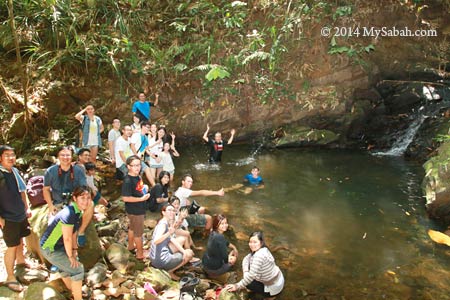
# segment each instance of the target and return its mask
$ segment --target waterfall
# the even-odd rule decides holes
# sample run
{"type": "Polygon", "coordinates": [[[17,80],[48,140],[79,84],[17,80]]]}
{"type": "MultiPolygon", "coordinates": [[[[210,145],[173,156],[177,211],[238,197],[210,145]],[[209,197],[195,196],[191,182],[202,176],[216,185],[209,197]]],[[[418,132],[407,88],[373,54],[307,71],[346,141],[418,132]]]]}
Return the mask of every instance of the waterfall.
{"type": "Polygon", "coordinates": [[[422,124],[427,117],[421,113],[419,116],[414,119],[414,120],[399,138],[393,143],[392,147],[388,151],[382,152],[376,152],[372,155],[387,156],[399,156],[403,155],[407,148],[413,140],[416,134],[420,128],[422,124]]]}

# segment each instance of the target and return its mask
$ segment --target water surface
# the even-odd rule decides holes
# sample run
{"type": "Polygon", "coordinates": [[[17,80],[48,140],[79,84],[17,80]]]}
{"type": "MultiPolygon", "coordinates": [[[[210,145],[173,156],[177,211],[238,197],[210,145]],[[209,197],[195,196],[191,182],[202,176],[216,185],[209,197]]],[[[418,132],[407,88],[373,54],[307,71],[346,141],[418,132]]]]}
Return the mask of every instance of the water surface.
{"type": "MultiPolygon", "coordinates": [[[[282,299],[422,299],[426,296],[436,299],[449,299],[448,252],[446,247],[434,245],[428,238],[425,231],[434,226],[426,217],[420,185],[423,175],[421,165],[391,157],[376,157],[361,153],[345,151],[293,150],[258,151],[244,146],[226,147],[220,167],[207,165],[207,147],[195,146],[180,150],[182,156],[175,160],[177,182],[183,173],[188,172],[194,176],[194,190],[227,188],[241,182],[244,175],[255,165],[259,166],[265,182],[265,188],[245,195],[242,189],[228,192],[224,197],[196,198],[200,203],[209,207],[211,213],[225,213],[239,236],[244,236],[255,230],[264,230],[269,247],[275,249],[274,254],[285,275],[287,282],[282,299]]],[[[246,239],[237,241],[241,255],[248,253],[246,239]]]]}

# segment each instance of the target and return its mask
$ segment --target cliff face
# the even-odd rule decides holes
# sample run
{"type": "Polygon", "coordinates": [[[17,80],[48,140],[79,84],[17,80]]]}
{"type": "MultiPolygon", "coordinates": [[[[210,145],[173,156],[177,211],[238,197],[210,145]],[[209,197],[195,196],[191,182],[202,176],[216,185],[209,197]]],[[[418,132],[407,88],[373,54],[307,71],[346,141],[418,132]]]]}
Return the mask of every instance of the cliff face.
{"type": "MultiPolygon", "coordinates": [[[[94,60],[86,62],[86,71],[65,75],[68,71],[61,68],[45,74],[33,74],[35,97],[42,101],[46,114],[36,115],[35,122],[50,128],[65,128],[68,133],[76,124],[71,117],[83,106],[91,102],[106,124],[116,117],[120,117],[123,123],[131,123],[131,106],[139,89],[145,90],[151,99],[156,91],[160,93],[160,106],[152,111],[153,121],[166,125],[181,137],[201,136],[208,122],[213,130],[224,131],[236,128],[238,132],[237,140],[252,140],[262,134],[282,138],[275,143],[280,146],[303,145],[325,145],[331,147],[389,148],[392,144],[392,134],[405,129],[414,117],[412,111],[418,109],[429,101],[422,91],[424,85],[436,88],[440,98],[433,100],[440,102],[446,97],[449,49],[448,42],[450,31],[448,17],[449,7],[444,0],[417,5],[394,1],[359,2],[355,4],[340,3],[333,6],[327,4],[289,3],[276,9],[254,1],[242,6],[244,10],[238,11],[235,5],[224,17],[243,15],[241,27],[235,27],[238,32],[235,36],[221,27],[209,37],[218,48],[208,53],[206,70],[215,70],[223,76],[207,79],[201,67],[171,74],[166,69],[149,73],[137,68],[130,68],[128,75],[93,75],[94,60]],[[424,36],[400,36],[414,33],[419,29],[424,36]],[[229,63],[230,57],[239,61],[238,66],[229,63]],[[213,63],[219,63],[229,74],[224,73],[213,63]],[[330,34],[323,32],[328,27],[330,34]],[[305,13],[308,9],[314,13],[305,13]]],[[[136,39],[150,44],[158,34],[162,35],[178,24],[165,22],[163,13],[158,20],[154,15],[148,23],[149,29],[136,39]]],[[[4,89],[11,92],[17,86],[17,68],[11,63],[10,56],[4,55],[2,72],[4,89]]],[[[169,43],[179,48],[187,41],[200,44],[208,30],[203,21],[203,31],[196,33],[183,32],[169,43]]],[[[144,54],[139,59],[151,67],[156,64],[155,55],[144,54]]],[[[118,63],[126,59],[127,51],[121,53],[111,52],[118,63]]],[[[19,121],[12,128],[11,136],[23,134],[19,121]]],[[[186,53],[181,53],[176,59],[186,64],[186,53]]],[[[190,64],[199,66],[206,61],[198,61],[190,64]]],[[[160,11],[167,12],[170,7],[163,6],[160,11]]],[[[189,12],[201,8],[188,6],[189,12]]]]}

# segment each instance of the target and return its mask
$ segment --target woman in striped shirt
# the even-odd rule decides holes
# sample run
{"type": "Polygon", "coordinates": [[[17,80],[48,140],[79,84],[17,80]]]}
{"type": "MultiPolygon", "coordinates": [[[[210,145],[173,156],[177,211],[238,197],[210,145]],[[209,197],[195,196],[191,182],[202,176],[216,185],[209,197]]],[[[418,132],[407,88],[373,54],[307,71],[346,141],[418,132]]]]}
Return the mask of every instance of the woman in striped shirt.
{"type": "Polygon", "coordinates": [[[224,288],[231,292],[236,291],[245,287],[255,293],[263,295],[267,299],[275,299],[276,296],[281,293],[284,286],[284,277],[279,267],[275,263],[274,258],[266,246],[264,240],[263,233],[259,231],[251,233],[249,241],[249,247],[251,251],[243,260],[242,264],[243,270],[243,278],[238,283],[228,285],[224,288]]]}

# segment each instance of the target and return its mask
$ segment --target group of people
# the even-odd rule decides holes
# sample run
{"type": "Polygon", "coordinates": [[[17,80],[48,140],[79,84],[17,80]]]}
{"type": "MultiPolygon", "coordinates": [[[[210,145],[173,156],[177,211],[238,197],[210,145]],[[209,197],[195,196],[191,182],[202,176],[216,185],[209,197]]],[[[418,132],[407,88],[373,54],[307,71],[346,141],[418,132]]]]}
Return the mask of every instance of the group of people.
{"type": "MultiPolygon", "coordinates": [[[[158,94],[154,103],[146,101],[145,93],[139,93],[139,99],[133,105],[133,124],[121,127],[120,119],[114,119],[108,135],[108,146],[110,158],[116,168],[116,178],[122,180],[121,192],[129,222],[128,237],[128,250],[135,252],[136,259],[145,259],[142,240],[146,210],[160,212],[162,216],[153,232],[149,256],[152,266],[168,271],[172,278],[178,279],[175,271],[188,263],[201,263],[208,277],[217,278],[230,271],[238,258],[238,249],[223,236],[229,227],[226,216],[219,214],[212,216],[191,197],[202,196],[224,196],[224,189],[214,190],[192,190],[193,178],[189,173],[181,178],[181,186],[169,197],[169,187],[175,172],[172,156],[180,156],[175,147],[175,135],[167,132],[165,127],[150,123],[150,107],[158,105],[158,94]],[[194,252],[203,248],[196,247],[188,228],[204,228],[204,237],[210,236],[202,259],[196,258],[194,252]],[[148,180],[147,186],[141,176],[148,180]]],[[[84,267],[77,259],[78,247],[87,246],[85,231],[93,216],[95,204],[109,206],[108,202],[100,193],[94,183],[97,153],[102,144],[101,137],[104,127],[101,118],[95,115],[95,108],[89,105],[74,116],[81,123],[82,147],[78,152],[78,160],[73,162],[72,147],[61,147],[57,153],[58,163],[48,168],[45,172],[43,194],[49,213],[49,225],[39,241],[43,256],[60,271],[64,282],[76,300],[82,299],[81,287],[84,276],[84,267]]],[[[23,288],[14,276],[14,265],[25,263],[22,238],[30,234],[28,219],[31,215],[27,200],[24,181],[14,166],[16,161],[14,149],[8,146],[0,146],[0,225],[7,248],[5,255],[7,278],[5,285],[12,290],[20,292],[23,288]]],[[[281,292],[284,284],[284,277],[265,244],[262,232],[255,232],[249,238],[250,254],[243,259],[243,279],[235,284],[225,286],[231,292],[245,287],[268,298],[274,297],[281,292]]],[[[210,128],[208,124],[202,139],[210,146],[209,162],[220,163],[224,147],[232,143],[236,132],[233,128],[229,140],[223,140],[219,132],[212,138],[208,136],[210,128]]],[[[259,168],[255,167],[244,179],[250,184],[263,186],[259,168]]]]}

